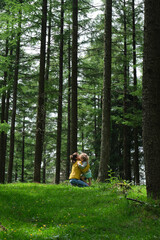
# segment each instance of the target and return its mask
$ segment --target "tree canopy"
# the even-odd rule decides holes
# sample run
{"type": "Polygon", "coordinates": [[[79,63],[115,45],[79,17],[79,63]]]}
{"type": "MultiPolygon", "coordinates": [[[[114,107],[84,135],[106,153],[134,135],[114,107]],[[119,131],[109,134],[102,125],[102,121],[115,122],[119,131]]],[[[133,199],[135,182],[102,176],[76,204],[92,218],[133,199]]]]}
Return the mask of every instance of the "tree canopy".
{"type": "Polygon", "coordinates": [[[56,176],[56,184],[68,178],[70,169],[69,156],[73,151],[86,152],[90,157],[90,162],[93,178],[97,180],[100,162],[105,158],[102,152],[102,137],[104,133],[103,123],[108,120],[107,126],[109,133],[104,139],[104,143],[108,142],[108,159],[102,180],[106,180],[108,169],[112,169],[115,175],[138,184],[145,182],[144,164],[142,140],[142,93],[144,26],[144,1],[139,0],[103,1],[98,2],[91,0],[56,1],[50,0],[46,1],[32,0],[2,0],[0,4],[0,42],[1,46],[0,53],[0,114],[1,118],[0,131],[0,183],[16,181],[33,181],[54,182],[56,176]],[[110,93],[104,107],[104,81],[110,93]],[[108,17],[109,11],[105,11],[105,6],[111,6],[112,16],[108,17]],[[105,69],[105,57],[111,67],[105,69]],[[106,44],[110,43],[110,49],[106,44]],[[111,53],[109,58],[109,48],[111,53]]]}

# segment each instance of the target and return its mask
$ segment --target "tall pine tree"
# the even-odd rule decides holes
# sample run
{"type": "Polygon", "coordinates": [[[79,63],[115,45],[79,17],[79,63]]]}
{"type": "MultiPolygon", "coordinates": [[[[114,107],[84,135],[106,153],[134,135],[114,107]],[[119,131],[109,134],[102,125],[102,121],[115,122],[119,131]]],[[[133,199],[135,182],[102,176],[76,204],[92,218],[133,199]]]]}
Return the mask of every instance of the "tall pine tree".
{"type": "Polygon", "coordinates": [[[110,159],[110,131],[111,125],[110,121],[111,101],[111,38],[112,18],[112,0],[106,0],[105,5],[105,30],[104,41],[105,45],[104,60],[104,73],[103,90],[103,94],[102,115],[102,123],[101,142],[101,146],[100,161],[98,177],[99,180],[104,182],[108,175],[108,167],[110,159]]]}
{"type": "Polygon", "coordinates": [[[160,4],[159,0],[151,1],[153,0],[145,0],[145,15],[144,38],[144,65],[143,88],[143,137],[144,155],[146,170],[146,177],[147,195],[156,199],[160,199],[160,137],[160,77],[160,46],[159,42],[160,36],[160,4]]]}
{"type": "Polygon", "coordinates": [[[40,66],[39,81],[39,85],[38,104],[37,117],[36,134],[36,138],[35,155],[34,174],[34,181],[36,182],[40,182],[41,178],[41,173],[40,175],[41,170],[41,166],[43,150],[44,131],[45,123],[44,124],[45,118],[45,59],[46,39],[46,33],[47,13],[47,0],[43,0],[42,13],[42,18],[41,37],[41,41],[40,60],[40,66]]]}

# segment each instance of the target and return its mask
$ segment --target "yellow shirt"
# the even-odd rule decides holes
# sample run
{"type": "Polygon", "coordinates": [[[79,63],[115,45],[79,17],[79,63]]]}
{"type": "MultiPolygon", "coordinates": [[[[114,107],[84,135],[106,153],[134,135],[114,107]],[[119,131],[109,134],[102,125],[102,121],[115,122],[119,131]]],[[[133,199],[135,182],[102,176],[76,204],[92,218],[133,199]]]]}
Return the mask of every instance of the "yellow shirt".
{"type": "Polygon", "coordinates": [[[82,172],[80,168],[78,166],[77,160],[72,166],[71,175],[70,173],[69,179],[78,179],[79,181],[80,177],[80,176],[82,172]]]}

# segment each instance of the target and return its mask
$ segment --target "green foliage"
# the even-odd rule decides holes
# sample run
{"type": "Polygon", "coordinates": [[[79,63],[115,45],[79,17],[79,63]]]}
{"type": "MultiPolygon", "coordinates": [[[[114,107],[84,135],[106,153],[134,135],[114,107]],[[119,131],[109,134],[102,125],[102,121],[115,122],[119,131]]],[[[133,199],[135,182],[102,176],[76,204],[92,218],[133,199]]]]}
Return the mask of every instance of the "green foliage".
{"type": "MultiPolygon", "coordinates": [[[[0,75],[4,76],[3,75],[4,71],[7,71],[10,63],[10,59],[6,57],[2,56],[0,56],[0,67],[1,71],[0,69],[0,75]]],[[[1,92],[1,88],[0,90],[1,92]]]]}
{"type": "Polygon", "coordinates": [[[125,180],[124,180],[117,176],[117,174],[116,174],[110,169],[109,168],[108,175],[108,179],[106,179],[108,189],[119,192],[120,193],[124,194],[125,198],[126,197],[131,189],[131,183],[125,180]]]}
{"type": "Polygon", "coordinates": [[[4,122],[5,123],[0,123],[0,134],[1,132],[8,133],[9,129],[10,129],[10,125],[8,123],[4,122]]]}
{"type": "MultiPolygon", "coordinates": [[[[160,234],[160,220],[159,222],[160,213],[159,208],[156,207],[159,202],[150,202],[150,207],[145,206],[135,202],[129,201],[119,192],[115,191],[110,191],[107,184],[94,183],[92,187],[84,188],[73,187],[66,183],[58,185],[26,184],[21,184],[13,184],[1,185],[0,198],[1,226],[0,224],[0,238],[8,240],[10,239],[19,240],[25,239],[26,240],[69,239],[67,240],[74,239],[92,239],[97,240],[101,239],[116,240],[114,239],[125,240],[129,239],[136,240],[147,240],[158,239],[160,234]]],[[[129,197],[147,202],[146,197],[146,191],[144,186],[138,186],[136,187],[132,187],[129,197]]]]}

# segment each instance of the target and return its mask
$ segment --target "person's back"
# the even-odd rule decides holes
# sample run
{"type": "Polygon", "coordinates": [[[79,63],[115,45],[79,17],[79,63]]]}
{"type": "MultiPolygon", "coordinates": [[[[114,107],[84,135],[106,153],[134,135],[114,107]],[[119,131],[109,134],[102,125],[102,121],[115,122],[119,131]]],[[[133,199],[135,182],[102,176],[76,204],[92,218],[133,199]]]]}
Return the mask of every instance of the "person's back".
{"type": "Polygon", "coordinates": [[[78,162],[76,161],[72,166],[72,170],[70,174],[69,179],[74,179],[72,178],[79,179],[80,179],[81,171],[81,170],[78,166],[78,162]]]}

